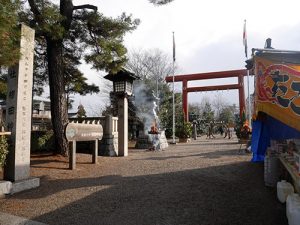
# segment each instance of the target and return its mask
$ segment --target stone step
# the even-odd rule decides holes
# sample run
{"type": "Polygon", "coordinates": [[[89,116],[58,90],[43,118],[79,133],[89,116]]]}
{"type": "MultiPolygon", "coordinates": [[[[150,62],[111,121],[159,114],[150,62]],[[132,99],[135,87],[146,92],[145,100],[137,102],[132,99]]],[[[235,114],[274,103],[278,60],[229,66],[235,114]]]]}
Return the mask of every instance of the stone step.
{"type": "MultiPolygon", "coordinates": [[[[6,181],[5,180],[1,181],[0,182],[0,196],[2,196],[8,194],[12,194],[38,187],[39,187],[40,183],[40,179],[35,177],[30,177],[30,178],[14,182],[6,181]]],[[[1,222],[0,224],[1,225],[1,222]]]]}
{"type": "Polygon", "coordinates": [[[0,181],[0,196],[2,196],[6,194],[10,194],[12,189],[12,182],[8,181],[0,181]]]}
{"type": "Polygon", "coordinates": [[[0,213],[0,224],[7,225],[47,225],[47,224],[31,220],[21,217],[16,216],[9,214],[1,212],[0,213]]]}

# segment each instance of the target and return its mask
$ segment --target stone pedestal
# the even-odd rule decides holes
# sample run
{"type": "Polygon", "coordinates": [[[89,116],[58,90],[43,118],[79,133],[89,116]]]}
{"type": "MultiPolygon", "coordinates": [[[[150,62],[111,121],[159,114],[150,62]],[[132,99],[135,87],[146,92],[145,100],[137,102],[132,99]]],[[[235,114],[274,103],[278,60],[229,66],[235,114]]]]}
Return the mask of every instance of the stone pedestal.
{"type": "Polygon", "coordinates": [[[119,134],[118,145],[118,155],[121,156],[128,156],[128,101],[126,97],[122,97],[118,99],[118,116],[119,120],[118,121],[118,130],[119,134]]]}
{"type": "Polygon", "coordinates": [[[118,122],[118,118],[109,115],[105,117],[104,128],[104,134],[102,139],[100,143],[100,149],[99,151],[100,155],[109,156],[117,156],[119,155],[118,148],[118,128],[117,124],[118,122]]]}
{"type": "Polygon", "coordinates": [[[17,181],[13,183],[12,184],[11,194],[17,193],[22,191],[35,188],[40,186],[40,180],[41,179],[37,178],[30,177],[30,178],[22,180],[17,181]]]}
{"type": "Polygon", "coordinates": [[[162,150],[168,147],[168,143],[165,134],[165,130],[161,131],[157,134],[150,134],[146,135],[144,134],[138,137],[137,142],[135,146],[135,148],[140,149],[153,149],[154,147],[154,150],[162,150]]]}
{"type": "Polygon", "coordinates": [[[104,134],[104,135],[101,141],[100,148],[100,155],[109,156],[118,156],[118,136],[117,134],[111,135],[113,134],[104,134]]]}
{"type": "Polygon", "coordinates": [[[159,135],[160,148],[163,149],[167,148],[168,146],[168,144],[167,139],[165,135],[165,131],[161,131],[159,135]]]}
{"type": "Polygon", "coordinates": [[[7,194],[10,194],[11,192],[12,186],[12,182],[8,181],[0,181],[0,196],[7,194]]]}

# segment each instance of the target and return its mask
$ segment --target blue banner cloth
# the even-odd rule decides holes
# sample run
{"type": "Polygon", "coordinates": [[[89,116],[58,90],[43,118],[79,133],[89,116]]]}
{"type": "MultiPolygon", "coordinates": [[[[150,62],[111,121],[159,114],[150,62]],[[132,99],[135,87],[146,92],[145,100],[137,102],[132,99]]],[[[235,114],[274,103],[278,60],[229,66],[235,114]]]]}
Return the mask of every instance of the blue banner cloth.
{"type": "Polygon", "coordinates": [[[264,120],[263,121],[259,120],[253,121],[252,126],[252,130],[251,149],[253,153],[252,162],[259,162],[264,161],[265,154],[268,146],[270,146],[270,140],[282,140],[287,139],[300,138],[300,131],[297,130],[279,121],[268,115],[264,118],[264,120]]]}
{"type": "Polygon", "coordinates": [[[268,134],[267,126],[261,121],[259,120],[255,120],[257,121],[253,121],[252,126],[251,148],[253,155],[251,162],[259,162],[264,161],[265,153],[268,146],[270,142],[270,138],[268,134]]]}

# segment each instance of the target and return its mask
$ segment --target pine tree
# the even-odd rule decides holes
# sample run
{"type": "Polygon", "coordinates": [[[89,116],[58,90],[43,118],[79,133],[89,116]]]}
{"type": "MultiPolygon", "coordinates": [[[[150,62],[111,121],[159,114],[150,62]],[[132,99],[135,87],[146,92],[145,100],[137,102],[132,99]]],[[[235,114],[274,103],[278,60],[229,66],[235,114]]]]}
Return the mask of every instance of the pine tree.
{"type": "MultiPolygon", "coordinates": [[[[88,4],[84,5],[74,6],[72,0],[61,0],[59,6],[49,1],[29,0],[30,10],[25,13],[22,17],[27,19],[27,23],[36,30],[37,39],[40,43],[39,47],[40,53],[45,55],[46,68],[45,71],[48,75],[50,92],[52,123],[53,127],[57,152],[66,155],[68,150],[68,146],[67,141],[64,136],[64,129],[67,123],[67,117],[66,84],[70,79],[66,80],[66,73],[67,69],[75,69],[66,61],[69,48],[73,54],[76,48],[78,59],[85,59],[86,63],[91,63],[97,70],[118,71],[126,60],[126,50],[122,43],[125,33],[136,28],[138,21],[133,19],[129,16],[122,14],[119,18],[115,19],[105,17],[97,11],[97,7],[88,4]]],[[[74,64],[74,58],[70,61],[74,64]]]]}
{"type": "Polygon", "coordinates": [[[20,5],[18,1],[5,0],[1,0],[0,9],[0,68],[12,66],[18,62],[20,54],[19,46],[20,32],[18,28],[17,15],[20,5]]]}
{"type": "Polygon", "coordinates": [[[86,111],[83,105],[81,104],[80,103],[78,107],[77,116],[78,118],[82,118],[86,117],[86,111]]]}
{"type": "MultiPolygon", "coordinates": [[[[64,135],[64,131],[67,124],[67,104],[65,91],[67,82],[65,74],[67,69],[65,57],[69,49],[77,54],[79,60],[84,59],[86,63],[91,63],[94,69],[117,73],[126,61],[126,49],[123,44],[123,38],[126,33],[134,30],[139,23],[139,20],[135,20],[128,16],[124,13],[119,17],[115,19],[106,17],[99,12],[96,6],[86,4],[74,6],[72,0],[60,0],[59,4],[55,4],[48,0],[28,0],[30,8],[30,10],[22,14],[21,18],[26,21],[29,25],[35,29],[37,39],[39,43],[38,47],[45,60],[39,63],[45,63],[46,66],[44,71],[48,74],[48,78],[50,90],[51,110],[53,128],[57,153],[67,155],[68,149],[68,144],[64,135]]],[[[157,5],[166,4],[172,0],[155,0],[150,2],[157,5]]],[[[42,82],[47,79],[42,77],[42,82]]]]}

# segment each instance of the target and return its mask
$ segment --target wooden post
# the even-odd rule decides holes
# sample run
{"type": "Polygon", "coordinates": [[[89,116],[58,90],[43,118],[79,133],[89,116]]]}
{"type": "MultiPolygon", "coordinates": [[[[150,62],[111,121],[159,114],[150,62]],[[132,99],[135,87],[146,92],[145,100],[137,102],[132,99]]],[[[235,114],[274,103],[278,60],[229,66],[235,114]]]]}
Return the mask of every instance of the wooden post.
{"type": "Polygon", "coordinates": [[[243,114],[243,113],[245,110],[245,101],[244,86],[244,77],[243,75],[239,75],[238,78],[238,82],[240,86],[239,91],[239,98],[240,114],[240,118],[242,118],[243,114]]]}
{"type": "Polygon", "coordinates": [[[182,99],[182,103],[184,115],[184,119],[186,123],[187,122],[189,121],[188,108],[188,91],[187,93],[188,80],[183,80],[183,84],[182,99]]]}
{"type": "Polygon", "coordinates": [[[74,170],[72,169],[76,169],[76,141],[72,141],[71,143],[71,147],[69,151],[69,169],[74,170]]]}
{"type": "Polygon", "coordinates": [[[96,139],[95,142],[95,146],[92,157],[92,163],[97,164],[98,162],[97,158],[98,154],[98,139],[96,139]]]}

